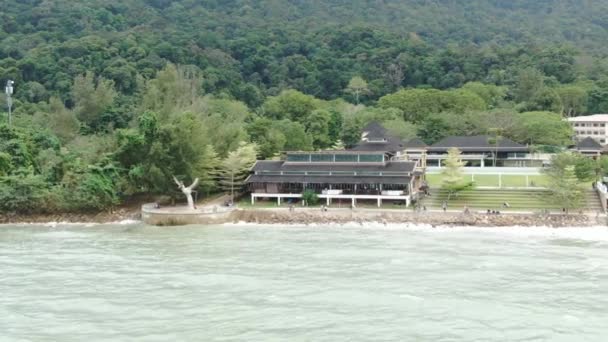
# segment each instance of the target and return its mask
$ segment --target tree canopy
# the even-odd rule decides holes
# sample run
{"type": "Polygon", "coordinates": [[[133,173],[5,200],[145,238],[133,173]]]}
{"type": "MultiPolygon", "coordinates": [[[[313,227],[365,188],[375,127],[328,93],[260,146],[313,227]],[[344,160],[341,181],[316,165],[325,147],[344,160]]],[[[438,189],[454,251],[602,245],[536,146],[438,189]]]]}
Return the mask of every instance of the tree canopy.
{"type": "MultiPolygon", "coordinates": [[[[96,210],[110,208],[133,195],[175,194],[172,174],[182,179],[200,178],[204,194],[221,190],[225,161],[246,145],[255,144],[257,158],[272,158],[284,150],[314,150],[353,145],[359,140],[361,128],[374,119],[384,124],[392,134],[406,140],[418,136],[430,144],[448,135],[499,134],[523,144],[554,146],[561,150],[571,143],[572,130],[561,118],[608,111],[608,33],[602,13],[608,13],[606,1],[494,1],[440,2],[409,0],[216,1],[166,0],[16,1],[0,0],[0,83],[15,80],[14,127],[7,127],[4,109],[0,110],[0,211],[63,210],[96,210]]],[[[6,98],[0,95],[0,106],[6,109],[6,98]]]]}

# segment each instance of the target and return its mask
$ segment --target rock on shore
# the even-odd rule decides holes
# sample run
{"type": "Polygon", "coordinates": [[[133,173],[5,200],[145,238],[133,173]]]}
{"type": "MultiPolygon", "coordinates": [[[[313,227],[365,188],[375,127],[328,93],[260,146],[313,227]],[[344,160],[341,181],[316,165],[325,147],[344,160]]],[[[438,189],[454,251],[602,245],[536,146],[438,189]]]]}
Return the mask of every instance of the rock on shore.
{"type": "Polygon", "coordinates": [[[299,209],[292,212],[284,210],[243,210],[233,213],[232,218],[233,222],[241,222],[265,224],[345,224],[354,222],[365,223],[371,222],[385,224],[396,224],[401,223],[424,224],[434,226],[475,226],[492,227],[525,226],[570,227],[581,227],[605,225],[606,221],[604,217],[597,218],[586,215],[571,215],[553,214],[549,215],[531,214],[504,214],[498,215],[451,213],[442,213],[438,212],[428,213],[355,211],[331,211],[323,212],[317,209],[299,209]]]}
{"type": "Polygon", "coordinates": [[[4,214],[0,213],[0,224],[19,223],[42,223],[57,222],[80,223],[103,223],[118,222],[128,220],[139,220],[141,216],[139,209],[127,208],[121,208],[110,212],[88,213],[69,213],[47,214],[24,215],[20,214],[4,214]]]}

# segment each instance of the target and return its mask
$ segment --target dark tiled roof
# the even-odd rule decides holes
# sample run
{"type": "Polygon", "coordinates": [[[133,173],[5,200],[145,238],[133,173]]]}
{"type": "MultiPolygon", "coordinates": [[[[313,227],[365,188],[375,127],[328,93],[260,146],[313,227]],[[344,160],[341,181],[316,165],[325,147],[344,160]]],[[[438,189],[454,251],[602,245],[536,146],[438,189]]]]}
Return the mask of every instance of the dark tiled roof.
{"type": "Polygon", "coordinates": [[[439,152],[446,151],[450,148],[455,147],[462,151],[488,151],[492,150],[505,151],[529,151],[528,147],[515,142],[507,138],[501,138],[498,145],[498,149],[491,141],[495,138],[491,136],[481,135],[477,136],[453,136],[445,138],[427,148],[430,151],[439,152]]]}
{"type": "Polygon", "coordinates": [[[349,150],[353,151],[384,152],[393,152],[393,153],[404,150],[404,145],[402,141],[398,138],[393,136],[388,136],[386,141],[380,142],[376,142],[362,141],[349,150]]]}
{"type": "Polygon", "coordinates": [[[380,172],[396,172],[409,173],[414,171],[416,163],[412,162],[389,162],[385,164],[370,164],[330,163],[286,163],[283,161],[259,161],[253,166],[253,171],[271,171],[275,172],[286,171],[331,171],[380,172]]]}
{"type": "Polygon", "coordinates": [[[407,148],[424,148],[428,147],[428,145],[418,138],[413,138],[404,144],[404,147],[407,148]]]}
{"type": "Polygon", "coordinates": [[[253,167],[253,171],[280,171],[284,161],[271,161],[259,160],[261,161],[257,161],[253,167]]]}
{"type": "Polygon", "coordinates": [[[600,144],[594,139],[590,137],[587,137],[577,143],[576,148],[578,150],[595,151],[599,151],[603,150],[603,148],[601,144],[600,144]]]}
{"type": "Polygon", "coordinates": [[[247,183],[297,183],[348,184],[408,184],[411,178],[407,176],[327,176],[316,176],[294,175],[283,175],[279,176],[263,175],[252,175],[248,178],[247,183]]]}
{"type": "Polygon", "coordinates": [[[366,136],[367,138],[372,139],[378,139],[385,138],[387,133],[387,131],[380,123],[376,121],[373,121],[369,123],[362,129],[362,131],[366,136]]]}

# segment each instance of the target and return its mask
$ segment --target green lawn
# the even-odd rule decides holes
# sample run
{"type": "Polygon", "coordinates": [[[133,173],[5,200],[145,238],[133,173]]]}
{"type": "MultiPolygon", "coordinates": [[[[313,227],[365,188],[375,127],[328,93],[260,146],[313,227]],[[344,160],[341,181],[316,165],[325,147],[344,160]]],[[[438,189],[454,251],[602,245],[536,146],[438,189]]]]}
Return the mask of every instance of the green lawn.
{"type": "MultiPolygon", "coordinates": [[[[477,187],[494,187],[498,188],[500,186],[506,188],[546,187],[548,184],[548,178],[544,175],[529,175],[527,180],[528,184],[526,184],[526,175],[502,175],[501,184],[499,181],[499,175],[495,174],[477,174],[475,175],[465,175],[462,180],[473,181],[477,187]]],[[[441,182],[442,178],[441,174],[428,174],[425,176],[430,187],[436,188],[441,187],[441,182]]]]}

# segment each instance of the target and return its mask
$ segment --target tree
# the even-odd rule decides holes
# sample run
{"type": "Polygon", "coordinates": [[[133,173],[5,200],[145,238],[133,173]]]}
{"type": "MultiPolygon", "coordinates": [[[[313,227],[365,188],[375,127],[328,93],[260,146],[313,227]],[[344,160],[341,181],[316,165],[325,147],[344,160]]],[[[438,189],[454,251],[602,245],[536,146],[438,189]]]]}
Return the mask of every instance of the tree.
{"type": "Polygon", "coordinates": [[[491,84],[486,84],[479,82],[468,82],[461,88],[476,94],[483,99],[486,104],[491,108],[495,108],[499,106],[504,100],[506,96],[506,87],[498,86],[491,84]]]}
{"type": "Polygon", "coordinates": [[[447,136],[452,135],[453,131],[451,124],[446,116],[437,114],[427,116],[420,124],[417,134],[420,138],[428,144],[432,144],[438,141],[447,136]]]}
{"type": "Polygon", "coordinates": [[[573,85],[568,86],[562,86],[556,89],[556,91],[561,100],[562,105],[563,107],[561,112],[563,116],[568,117],[572,117],[580,115],[587,111],[587,107],[588,97],[587,90],[581,86],[573,85]]]}
{"type": "Polygon", "coordinates": [[[307,118],[314,110],[318,108],[318,100],[309,95],[306,95],[296,90],[286,90],[281,92],[278,96],[269,97],[263,105],[261,111],[264,116],[277,120],[286,119],[299,122],[306,122],[307,118]]]}
{"type": "Polygon", "coordinates": [[[389,133],[403,140],[409,140],[417,136],[418,126],[412,123],[403,121],[402,119],[395,119],[393,120],[383,121],[382,123],[384,127],[386,127],[389,133]]]}
{"type": "Polygon", "coordinates": [[[87,72],[86,74],[77,76],[74,80],[72,88],[72,95],[75,106],[74,110],[78,119],[93,128],[101,118],[102,114],[111,107],[117,94],[113,82],[100,77],[96,79],[92,72],[87,72]]]}
{"type": "Polygon", "coordinates": [[[252,142],[256,143],[258,146],[258,154],[262,159],[266,159],[283,150],[287,140],[286,136],[280,129],[273,127],[275,122],[269,118],[259,117],[247,125],[247,131],[252,142]]]}
{"type": "Polygon", "coordinates": [[[150,111],[158,113],[159,119],[162,121],[168,120],[172,114],[192,110],[196,103],[202,100],[202,89],[203,79],[200,69],[194,66],[180,66],[169,63],[160,71],[156,75],[156,77],[148,81],[142,86],[145,90],[141,103],[143,111],[150,111]]]}
{"type": "Polygon", "coordinates": [[[448,149],[448,155],[444,162],[444,166],[441,172],[442,180],[442,188],[448,192],[448,202],[452,196],[459,192],[473,187],[473,182],[464,180],[463,171],[464,162],[461,159],[461,152],[455,148],[448,149]]]}
{"type": "Polygon", "coordinates": [[[574,172],[579,182],[590,182],[596,180],[598,173],[598,164],[592,159],[578,153],[568,152],[563,152],[552,156],[550,165],[543,171],[553,178],[558,179],[566,176],[565,171],[567,167],[571,166],[574,168],[574,172]]]}
{"type": "Polygon", "coordinates": [[[471,91],[462,89],[445,91],[434,89],[404,89],[395,93],[383,96],[378,103],[381,108],[395,108],[402,111],[404,120],[416,123],[423,120],[429,114],[435,114],[445,112],[463,113],[467,111],[476,110],[485,110],[487,106],[483,99],[479,96],[471,91]]]}
{"type": "Polygon", "coordinates": [[[176,117],[170,122],[161,122],[156,113],[146,112],[139,117],[137,129],[120,130],[118,134],[117,150],[114,155],[116,159],[127,170],[130,183],[130,192],[135,193],[145,192],[159,194],[168,194],[175,195],[175,189],[172,178],[174,175],[182,179],[193,179],[201,176],[210,177],[201,172],[201,164],[205,163],[207,147],[210,143],[207,138],[206,130],[201,121],[192,113],[184,113],[176,117]]]}
{"type": "Polygon", "coordinates": [[[392,63],[387,67],[385,72],[385,76],[390,85],[391,85],[392,89],[396,89],[400,87],[402,83],[405,78],[405,72],[403,67],[400,63],[396,62],[397,63],[392,63]]]}
{"type": "Polygon", "coordinates": [[[526,112],[518,115],[519,126],[516,135],[518,141],[524,142],[535,145],[545,145],[566,146],[571,143],[571,138],[573,134],[572,128],[559,114],[550,112],[526,112]]]}
{"type": "Polygon", "coordinates": [[[329,136],[329,123],[331,119],[331,115],[328,111],[324,110],[314,110],[309,116],[305,124],[306,128],[306,133],[310,135],[312,139],[313,143],[313,148],[317,149],[321,149],[329,147],[331,143],[331,140],[329,136]]]}
{"type": "Polygon", "coordinates": [[[558,94],[553,88],[547,87],[543,87],[531,97],[529,101],[522,104],[519,107],[521,111],[548,111],[556,113],[561,113],[564,107],[558,94]]]}
{"type": "Polygon", "coordinates": [[[338,139],[331,148],[331,150],[342,151],[340,150],[345,150],[345,146],[342,140],[338,139]]]}
{"type": "Polygon", "coordinates": [[[220,169],[220,185],[223,190],[230,193],[231,201],[234,202],[234,197],[235,191],[240,191],[248,174],[249,171],[255,162],[257,153],[257,146],[253,144],[242,143],[237,150],[230,152],[226,158],[222,161],[220,169]]]}
{"type": "Polygon", "coordinates": [[[219,158],[212,145],[207,145],[204,150],[200,159],[195,166],[193,174],[200,180],[200,187],[205,194],[208,195],[217,188],[217,176],[221,163],[219,158]]]}
{"type": "Polygon", "coordinates": [[[96,211],[100,210],[111,209],[119,203],[119,184],[122,179],[119,174],[118,170],[111,160],[105,159],[100,161],[95,165],[86,165],[76,160],[71,168],[64,176],[58,189],[53,190],[61,195],[61,204],[64,210],[85,210],[96,211]]]}
{"type": "Polygon", "coordinates": [[[367,82],[362,78],[358,76],[354,76],[349,82],[347,88],[344,90],[348,93],[354,96],[355,104],[359,104],[360,96],[370,93],[367,82]]]}
{"type": "Polygon", "coordinates": [[[42,127],[49,128],[64,143],[68,142],[78,135],[80,128],[80,123],[76,117],[74,111],[67,109],[61,101],[61,100],[53,96],[49,101],[49,102],[47,111],[40,111],[35,114],[34,119],[35,122],[42,127]]]}
{"type": "Polygon", "coordinates": [[[591,113],[603,113],[608,112],[608,87],[596,87],[589,92],[587,104],[587,111],[591,113]]]}
{"type": "Polygon", "coordinates": [[[538,93],[544,88],[544,75],[538,69],[532,68],[527,68],[518,71],[516,75],[514,84],[511,88],[511,95],[517,103],[528,102],[538,93]]]}
{"type": "Polygon", "coordinates": [[[0,177],[3,176],[8,175],[12,168],[11,157],[8,153],[2,152],[0,152],[0,177]]]}
{"type": "Polygon", "coordinates": [[[584,191],[576,175],[575,169],[575,165],[569,165],[564,168],[562,173],[558,176],[557,174],[551,174],[550,181],[550,188],[552,201],[556,204],[567,210],[579,208],[582,206],[584,197],[584,191]]]}
{"type": "Polygon", "coordinates": [[[503,138],[502,136],[502,132],[500,128],[493,128],[488,132],[492,134],[491,135],[488,142],[491,146],[492,144],[494,148],[493,154],[492,152],[493,167],[496,167],[497,162],[498,150],[500,143],[503,138]]]}
{"type": "Polygon", "coordinates": [[[274,125],[278,131],[279,131],[283,134],[285,138],[285,142],[283,148],[284,150],[293,151],[309,151],[313,149],[313,144],[312,137],[306,133],[304,126],[300,123],[287,120],[280,120],[282,121],[275,122],[274,125]]]}
{"type": "Polygon", "coordinates": [[[0,212],[10,212],[29,213],[44,212],[47,207],[47,201],[49,198],[49,184],[45,182],[42,176],[27,174],[19,176],[7,176],[0,178],[0,212]]]}

